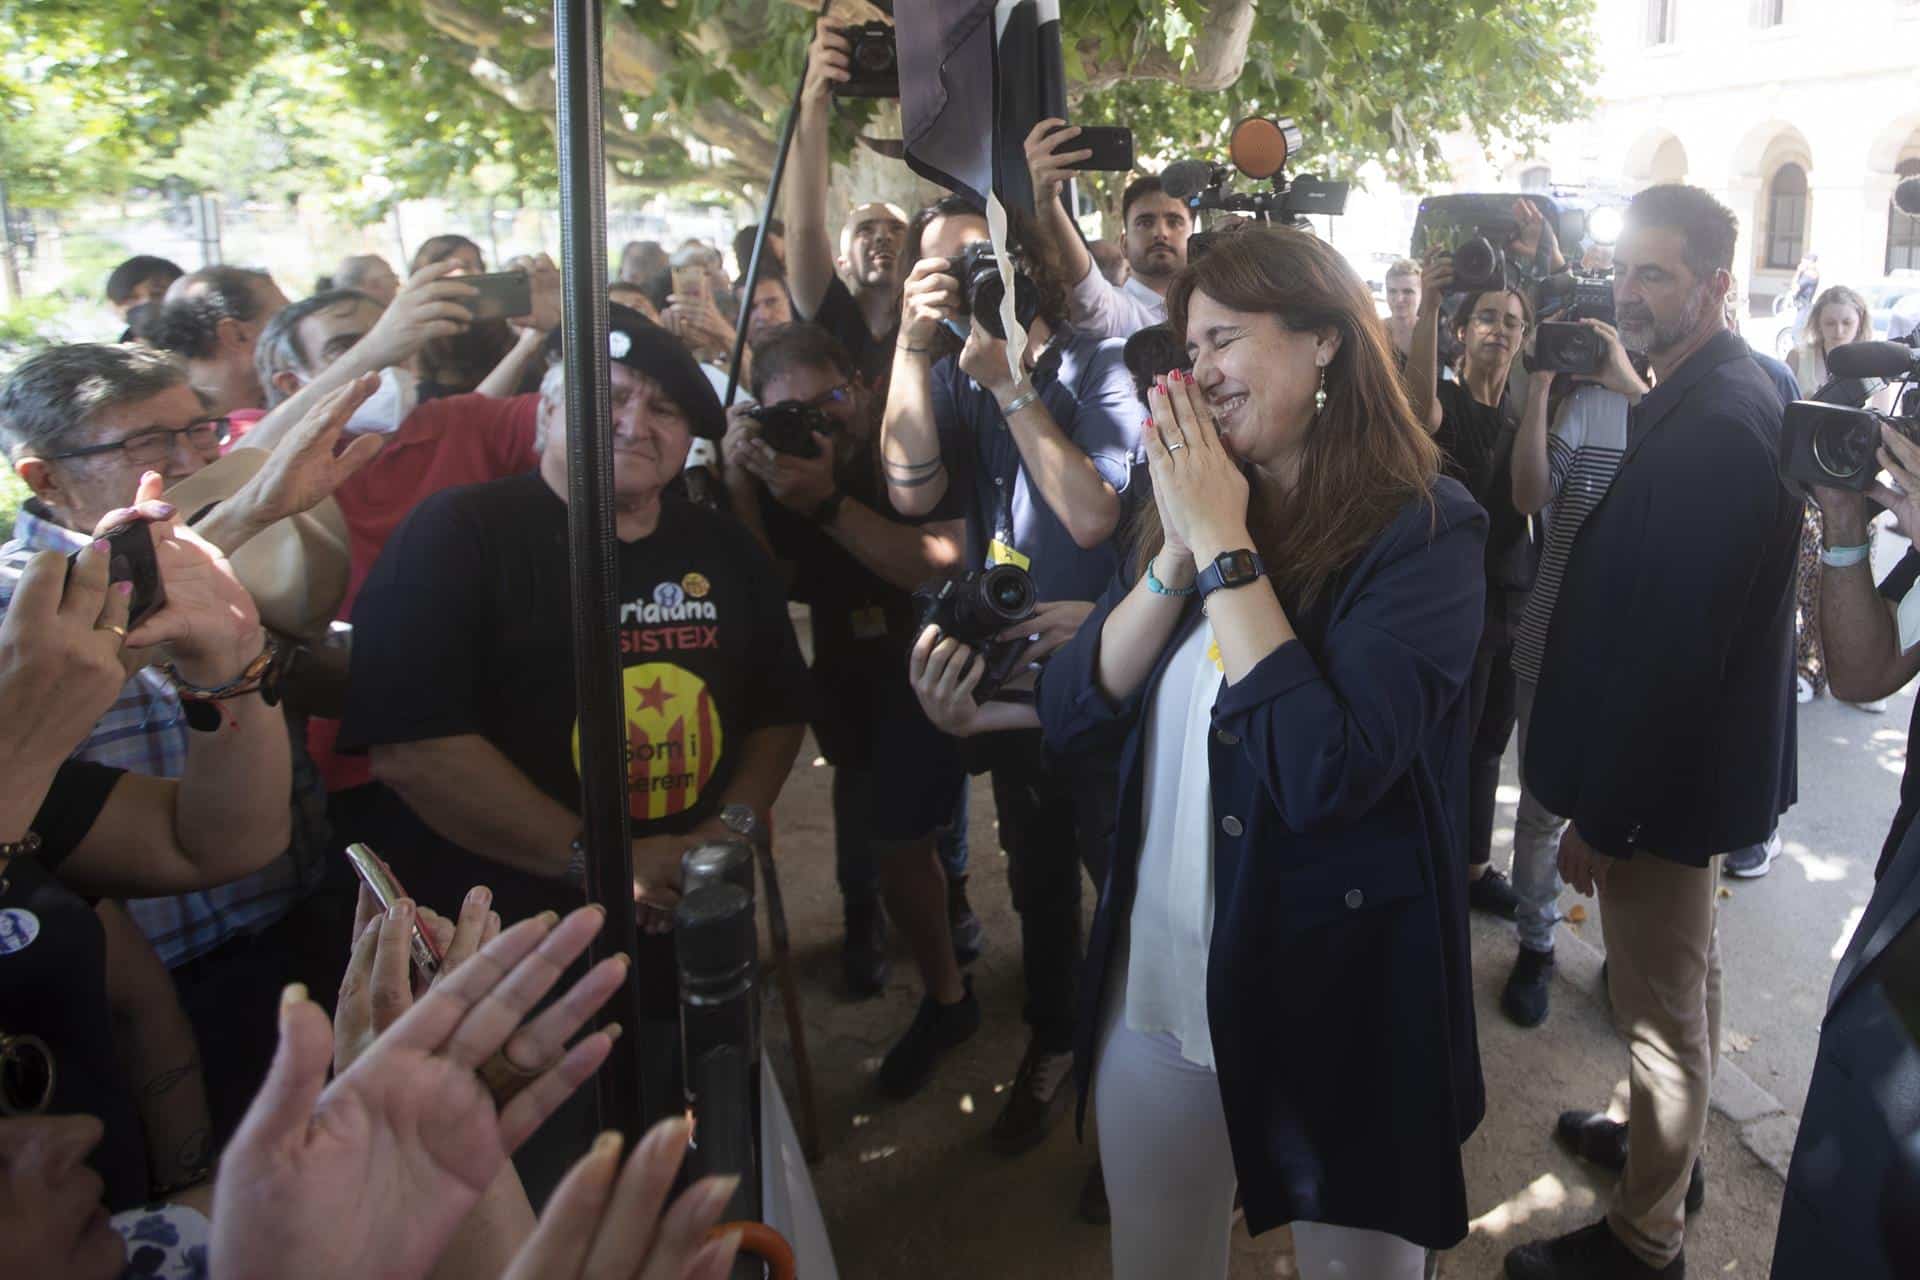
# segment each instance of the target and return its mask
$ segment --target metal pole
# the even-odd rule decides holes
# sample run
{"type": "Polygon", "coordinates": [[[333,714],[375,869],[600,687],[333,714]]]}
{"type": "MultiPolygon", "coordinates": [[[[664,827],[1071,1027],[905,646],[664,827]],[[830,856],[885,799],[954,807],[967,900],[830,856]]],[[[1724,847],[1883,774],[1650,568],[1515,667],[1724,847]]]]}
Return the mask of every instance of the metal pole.
{"type": "MultiPolygon", "coordinates": [[[[755,288],[773,213],[776,208],[786,165],[789,156],[806,81],[809,60],[803,57],[800,73],[783,127],[760,220],[756,230],[749,262],[745,269],[745,289],[728,368],[727,388],[723,400],[723,408],[731,406],[736,394],[755,288]]],[[[817,16],[824,16],[832,0],[822,0],[817,16]]]]}
{"type": "MultiPolygon", "coordinates": [[[[628,818],[625,700],[616,642],[618,577],[616,554],[607,313],[600,0],[554,0],[554,26],[558,93],[557,130],[560,179],[564,349],[568,443],[568,513],[582,819],[588,897],[606,910],[606,923],[593,948],[594,961],[613,954],[635,955],[637,945],[628,818]]],[[[636,973],[623,993],[602,1010],[601,1022],[619,1020],[629,1032],[616,1041],[609,1061],[595,1077],[600,1127],[619,1129],[631,1144],[640,1138],[644,1112],[637,1047],[642,1014],[636,973]]]]}

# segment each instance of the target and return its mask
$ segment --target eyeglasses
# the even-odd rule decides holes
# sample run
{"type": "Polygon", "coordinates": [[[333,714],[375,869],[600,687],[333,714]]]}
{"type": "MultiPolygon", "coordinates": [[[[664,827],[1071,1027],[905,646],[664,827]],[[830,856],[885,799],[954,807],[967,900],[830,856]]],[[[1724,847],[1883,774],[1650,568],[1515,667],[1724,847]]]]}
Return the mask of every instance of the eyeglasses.
{"type": "Polygon", "coordinates": [[[830,404],[840,404],[849,402],[851,398],[851,382],[846,382],[828,389],[801,403],[808,407],[823,408],[830,404]]]}
{"type": "Polygon", "coordinates": [[[184,436],[190,446],[203,453],[226,444],[230,437],[230,423],[226,417],[198,421],[177,429],[157,427],[142,430],[115,442],[77,449],[53,455],[49,460],[63,460],[102,455],[122,450],[129,462],[138,465],[151,465],[164,462],[174,451],[178,439],[184,436]]]}
{"type": "Polygon", "coordinates": [[[1482,310],[1475,313],[1472,318],[1474,322],[1485,328],[1504,328],[1517,332],[1525,328],[1525,323],[1522,319],[1492,310],[1482,310]]]}

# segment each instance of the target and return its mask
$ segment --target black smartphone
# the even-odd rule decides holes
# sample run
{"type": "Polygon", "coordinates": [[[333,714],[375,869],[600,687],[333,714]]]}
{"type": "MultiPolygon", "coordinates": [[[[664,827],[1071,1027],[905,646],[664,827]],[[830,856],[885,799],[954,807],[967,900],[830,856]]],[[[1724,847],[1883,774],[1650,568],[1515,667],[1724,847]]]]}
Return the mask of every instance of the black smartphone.
{"type": "Polygon", "coordinates": [[[506,319],[528,315],[532,312],[531,277],[523,271],[503,272],[455,277],[461,283],[473,287],[477,292],[472,298],[461,299],[476,320],[506,319]]]}
{"type": "MultiPolygon", "coordinates": [[[[110,582],[131,581],[133,585],[128,624],[129,629],[136,627],[164,606],[166,599],[148,521],[137,517],[101,535],[109,543],[110,582]]],[[[78,556],[77,552],[69,557],[69,568],[78,556]]]]}
{"type": "Polygon", "coordinates": [[[1067,150],[1092,150],[1091,155],[1068,166],[1076,170],[1125,172],[1135,168],[1135,156],[1133,136],[1129,128],[1117,126],[1082,126],[1080,134],[1072,140],[1067,150]]]}

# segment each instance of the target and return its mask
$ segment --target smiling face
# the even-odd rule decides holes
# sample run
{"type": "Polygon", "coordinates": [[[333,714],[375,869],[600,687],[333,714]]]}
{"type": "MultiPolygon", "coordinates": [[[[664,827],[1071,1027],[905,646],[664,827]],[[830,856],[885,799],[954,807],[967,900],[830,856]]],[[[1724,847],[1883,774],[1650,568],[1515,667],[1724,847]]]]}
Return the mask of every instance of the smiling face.
{"type": "Polygon", "coordinates": [[[201,397],[183,382],[156,395],[104,408],[48,452],[65,452],[145,437],[165,452],[150,457],[145,449],[114,449],[82,457],[21,463],[19,471],[63,527],[90,532],[109,511],[131,504],[142,475],[150,469],[161,473],[168,487],[195,474],[219,457],[219,446],[209,430],[202,445],[185,432],[167,437],[147,433],[176,432],[209,419],[201,397]]]}
{"type": "Polygon", "coordinates": [[[1299,454],[1313,419],[1322,370],[1340,347],[1337,335],[1291,330],[1271,313],[1241,312],[1226,307],[1197,289],[1188,300],[1186,346],[1193,363],[1193,377],[1210,404],[1225,447],[1236,457],[1264,470],[1299,454]]]}
{"type": "Polygon", "coordinates": [[[1133,273],[1146,279],[1161,280],[1169,278],[1187,264],[1186,248],[1192,227],[1189,213],[1183,201],[1160,192],[1149,192],[1138,197],[1127,207],[1125,251],[1133,273]]]}
{"type": "MultiPolygon", "coordinates": [[[[692,439],[690,423],[682,408],[651,378],[618,361],[610,363],[615,503],[622,508],[644,507],[653,500],[684,467],[692,439]]],[[[563,397],[547,396],[542,400],[540,429],[544,443],[541,472],[560,495],[567,493],[567,446],[563,397]]]]}
{"type": "Polygon", "coordinates": [[[6,1241],[9,1275],[60,1277],[65,1280],[111,1280],[123,1273],[127,1252],[101,1200],[105,1184],[84,1162],[103,1134],[101,1121],[89,1116],[42,1116],[0,1119],[0,1238],[6,1241]]]}

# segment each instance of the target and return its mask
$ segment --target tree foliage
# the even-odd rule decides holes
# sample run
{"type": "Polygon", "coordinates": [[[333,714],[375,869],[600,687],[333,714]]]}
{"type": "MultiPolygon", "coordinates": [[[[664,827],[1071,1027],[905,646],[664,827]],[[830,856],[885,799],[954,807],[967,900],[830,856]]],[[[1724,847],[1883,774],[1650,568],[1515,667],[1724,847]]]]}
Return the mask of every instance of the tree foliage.
{"type": "MultiPolygon", "coordinates": [[[[243,106],[243,121],[259,122],[263,102],[298,171],[317,170],[319,185],[377,174],[391,183],[392,197],[443,192],[460,176],[488,168],[527,188],[550,188],[554,178],[551,7],[531,0],[0,0],[0,19],[16,34],[15,77],[67,104],[94,157],[120,161],[122,173],[165,171],[190,139],[189,127],[243,106]],[[292,64],[321,69],[303,78],[283,69],[292,64]]],[[[1077,118],[1129,124],[1143,156],[1219,152],[1229,120],[1252,112],[1296,117],[1308,133],[1312,170],[1351,178],[1369,161],[1410,185],[1440,177],[1440,136],[1461,129],[1523,145],[1549,125],[1579,115],[1592,74],[1591,0],[1063,0],[1063,25],[1077,118]]],[[[809,34],[812,8],[791,0],[606,0],[604,30],[608,156],[627,177],[654,185],[700,181],[737,191],[763,182],[809,34]]],[[[40,178],[92,185],[104,174],[40,147],[40,178]]],[[[21,114],[0,112],[0,164],[18,167],[21,114]]],[[[845,103],[841,145],[867,124],[871,107],[845,103]]],[[[853,21],[878,12],[865,0],[836,0],[836,14],[853,21]]]]}

